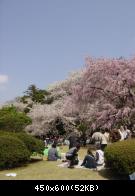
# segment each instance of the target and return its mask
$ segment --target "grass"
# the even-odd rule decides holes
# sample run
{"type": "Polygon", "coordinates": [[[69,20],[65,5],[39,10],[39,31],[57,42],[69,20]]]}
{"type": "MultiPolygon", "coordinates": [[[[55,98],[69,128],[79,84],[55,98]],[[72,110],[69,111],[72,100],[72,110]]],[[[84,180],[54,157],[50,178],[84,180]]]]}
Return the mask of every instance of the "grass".
{"type": "MultiPolygon", "coordinates": [[[[104,170],[101,172],[99,172],[87,169],[75,169],[77,168],[72,169],[59,167],[57,165],[61,163],[61,161],[60,160],[52,162],[46,161],[47,160],[44,160],[40,161],[31,163],[26,166],[7,170],[0,171],[0,180],[8,180],[12,179],[17,180],[99,180],[116,179],[109,170],[104,170]],[[7,177],[6,174],[8,173],[15,173],[18,175],[15,177],[7,177]]],[[[81,148],[79,152],[79,158],[82,159],[83,159],[87,151],[87,149],[85,148],[81,148]]],[[[68,150],[65,146],[61,148],[61,152],[65,152],[68,150]]]]}

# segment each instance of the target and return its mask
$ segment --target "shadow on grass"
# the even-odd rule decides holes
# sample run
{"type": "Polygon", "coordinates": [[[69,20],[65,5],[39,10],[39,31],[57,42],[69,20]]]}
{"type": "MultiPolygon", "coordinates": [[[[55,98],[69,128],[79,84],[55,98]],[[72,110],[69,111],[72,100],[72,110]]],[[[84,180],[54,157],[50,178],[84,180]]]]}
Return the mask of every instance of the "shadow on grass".
{"type": "Polygon", "coordinates": [[[120,175],[114,171],[110,169],[104,169],[100,171],[98,171],[99,174],[105,178],[109,179],[110,180],[129,180],[128,177],[124,175],[120,175]]]}
{"type": "Polygon", "coordinates": [[[30,158],[30,163],[41,161],[43,161],[43,157],[35,156],[30,158]]]}

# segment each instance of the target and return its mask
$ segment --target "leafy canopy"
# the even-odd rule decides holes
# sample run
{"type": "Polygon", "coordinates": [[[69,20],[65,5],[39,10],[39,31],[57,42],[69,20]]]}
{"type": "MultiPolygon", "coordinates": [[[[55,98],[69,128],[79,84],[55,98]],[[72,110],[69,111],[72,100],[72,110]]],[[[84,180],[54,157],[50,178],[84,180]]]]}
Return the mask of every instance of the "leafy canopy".
{"type": "Polygon", "coordinates": [[[28,125],[32,123],[32,121],[30,117],[26,116],[26,114],[21,112],[17,112],[16,108],[13,106],[9,106],[11,107],[4,107],[1,109],[0,110],[0,130],[11,131],[18,132],[24,130],[24,128],[28,125]]]}

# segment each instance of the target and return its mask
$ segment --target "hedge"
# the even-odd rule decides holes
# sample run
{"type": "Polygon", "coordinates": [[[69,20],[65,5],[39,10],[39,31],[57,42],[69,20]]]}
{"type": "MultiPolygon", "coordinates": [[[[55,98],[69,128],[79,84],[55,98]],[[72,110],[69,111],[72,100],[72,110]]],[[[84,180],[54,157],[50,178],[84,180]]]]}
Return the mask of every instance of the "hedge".
{"type": "Polygon", "coordinates": [[[0,135],[6,135],[11,136],[17,138],[18,138],[25,144],[27,148],[31,153],[32,154],[33,152],[37,152],[38,153],[43,154],[44,147],[44,143],[43,141],[36,138],[32,136],[27,134],[28,133],[22,132],[17,133],[9,132],[0,131],[0,135]]]}
{"type": "Polygon", "coordinates": [[[42,154],[43,154],[44,147],[44,143],[43,141],[33,137],[34,136],[29,135],[25,133],[17,133],[16,135],[19,139],[23,141],[31,153],[36,152],[42,154]]]}
{"type": "Polygon", "coordinates": [[[29,151],[23,142],[17,138],[7,135],[0,135],[0,169],[6,169],[14,167],[23,165],[24,164],[30,160],[30,153],[29,151]]]}
{"type": "Polygon", "coordinates": [[[115,171],[119,174],[126,175],[133,174],[131,173],[135,172],[135,139],[129,139],[131,140],[127,140],[118,142],[111,144],[105,149],[105,153],[106,165],[115,171]]]}

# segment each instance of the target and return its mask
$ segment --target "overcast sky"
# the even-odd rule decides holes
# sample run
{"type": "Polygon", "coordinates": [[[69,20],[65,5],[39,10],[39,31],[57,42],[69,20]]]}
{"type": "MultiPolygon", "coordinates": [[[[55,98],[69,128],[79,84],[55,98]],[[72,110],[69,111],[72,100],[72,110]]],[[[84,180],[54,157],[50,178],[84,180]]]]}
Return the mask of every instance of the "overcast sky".
{"type": "Polygon", "coordinates": [[[85,64],[85,56],[104,57],[118,57],[122,56],[126,57],[130,57],[135,54],[135,0],[0,0],[0,104],[17,96],[21,96],[30,84],[34,84],[41,88],[46,88],[49,84],[66,78],[69,72],[79,69],[85,64]]]}

